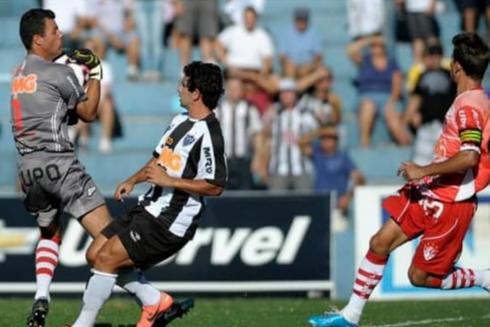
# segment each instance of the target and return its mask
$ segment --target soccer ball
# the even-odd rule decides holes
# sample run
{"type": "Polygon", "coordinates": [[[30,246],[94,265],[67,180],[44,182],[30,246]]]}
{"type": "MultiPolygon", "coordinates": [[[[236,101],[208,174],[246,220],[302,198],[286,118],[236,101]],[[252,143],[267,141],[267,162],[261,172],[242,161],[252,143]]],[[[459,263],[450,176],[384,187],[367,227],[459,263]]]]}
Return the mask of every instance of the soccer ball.
{"type": "Polygon", "coordinates": [[[85,87],[89,79],[89,69],[85,65],[77,63],[65,54],[62,54],[62,55],[53,61],[56,63],[63,64],[69,66],[73,70],[76,77],[79,83],[82,87],[85,87]]]}

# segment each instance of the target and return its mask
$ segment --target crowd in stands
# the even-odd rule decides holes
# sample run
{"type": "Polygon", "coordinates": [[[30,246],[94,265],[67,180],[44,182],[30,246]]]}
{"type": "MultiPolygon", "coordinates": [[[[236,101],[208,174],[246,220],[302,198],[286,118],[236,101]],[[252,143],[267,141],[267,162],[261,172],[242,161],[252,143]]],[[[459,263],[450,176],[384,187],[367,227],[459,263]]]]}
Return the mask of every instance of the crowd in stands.
{"type": "MultiPolygon", "coordinates": [[[[201,60],[219,63],[224,68],[226,81],[226,96],[215,111],[222,125],[229,162],[229,189],[249,189],[337,191],[339,209],[347,210],[353,187],[364,183],[364,177],[347,153],[344,140],[342,99],[333,92],[335,67],[326,67],[324,55],[328,52],[320,31],[313,26],[309,8],[299,5],[291,14],[290,26],[284,26],[279,35],[274,35],[261,24],[261,15],[266,9],[266,0],[76,0],[66,1],[44,0],[44,6],[54,10],[68,47],[91,47],[103,60],[108,48],[125,55],[127,59],[127,78],[132,81],[162,82],[162,55],[165,44],[178,50],[181,67],[191,61],[193,45],[199,46],[201,60]]],[[[357,77],[353,82],[357,89],[357,121],[360,148],[381,146],[373,142],[372,135],[377,121],[382,121],[392,143],[401,146],[413,146],[413,161],[425,163],[431,160],[433,144],[441,128],[444,115],[456,93],[449,72],[449,63],[439,39],[440,31],[437,16],[445,4],[435,0],[394,0],[392,9],[385,0],[346,0],[349,42],[346,46],[346,54],[357,68],[357,77]],[[408,71],[402,71],[392,50],[397,41],[411,42],[413,66],[408,71]],[[394,33],[386,33],[387,28],[395,29],[394,33]]],[[[453,0],[461,14],[461,30],[476,31],[480,17],[487,22],[487,34],[490,27],[490,2],[483,0],[453,0]]],[[[100,151],[106,153],[111,151],[110,141],[115,118],[115,108],[110,79],[104,85],[104,96],[101,102],[100,119],[103,126],[100,151]]],[[[87,127],[79,126],[81,145],[87,136],[87,127]]],[[[104,76],[111,76],[109,66],[105,61],[104,76]]]]}

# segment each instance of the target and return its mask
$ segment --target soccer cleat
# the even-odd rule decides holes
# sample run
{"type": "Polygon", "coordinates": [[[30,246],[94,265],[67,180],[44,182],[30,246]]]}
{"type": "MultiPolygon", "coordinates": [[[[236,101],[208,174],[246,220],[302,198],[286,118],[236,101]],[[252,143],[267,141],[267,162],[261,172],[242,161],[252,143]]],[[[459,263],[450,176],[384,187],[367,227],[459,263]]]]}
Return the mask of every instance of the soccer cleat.
{"type": "Polygon", "coordinates": [[[154,305],[142,306],[142,313],[140,319],[136,325],[136,327],[150,327],[154,326],[155,320],[161,316],[171,307],[173,303],[173,298],[168,294],[160,291],[160,299],[158,303],[154,305]]]}
{"type": "Polygon", "coordinates": [[[45,322],[47,315],[49,311],[49,303],[47,299],[41,298],[43,299],[39,299],[35,300],[32,306],[31,312],[28,317],[27,322],[27,326],[30,327],[45,327],[45,322]]]}
{"type": "Polygon", "coordinates": [[[318,315],[310,317],[307,321],[314,327],[358,327],[358,325],[348,321],[339,313],[329,312],[331,313],[326,313],[322,315],[318,315]]]}
{"type": "Polygon", "coordinates": [[[153,326],[156,327],[162,327],[167,326],[171,322],[177,318],[181,318],[187,313],[194,307],[194,299],[187,299],[182,301],[175,301],[171,308],[164,313],[161,317],[156,320],[153,326]]]}

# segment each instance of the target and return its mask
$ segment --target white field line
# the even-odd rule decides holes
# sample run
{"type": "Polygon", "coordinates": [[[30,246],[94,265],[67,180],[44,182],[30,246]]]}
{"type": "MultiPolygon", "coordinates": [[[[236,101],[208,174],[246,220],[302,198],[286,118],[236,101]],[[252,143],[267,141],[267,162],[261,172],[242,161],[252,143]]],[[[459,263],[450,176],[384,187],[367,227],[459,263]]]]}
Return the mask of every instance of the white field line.
{"type": "MultiPolygon", "coordinates": [[[[430,319],[418,320],[401,322],[399,323],[390,324],[378,325],[375,327],[402,327],[409,326],[430,325],[436,323],[450,322],[463,321],[468,319],[469,318],[461,317],[452,317],[452,318],[430,319]]],[[[480,316],[479,320],[486,320],[490,319],[490,315],[485,315],[481,317],[480,316]]],[[[370,327],[371,326],[366,326],[366,327],[370,327]]]]}

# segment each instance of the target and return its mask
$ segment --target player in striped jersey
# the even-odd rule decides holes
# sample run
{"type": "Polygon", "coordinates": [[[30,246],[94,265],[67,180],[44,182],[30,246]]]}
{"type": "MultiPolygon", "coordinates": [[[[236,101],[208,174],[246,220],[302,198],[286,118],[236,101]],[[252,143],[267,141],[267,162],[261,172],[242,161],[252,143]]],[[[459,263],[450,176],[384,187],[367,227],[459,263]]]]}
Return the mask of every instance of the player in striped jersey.
{"type": "Polygon", "coordinates": [[[397,195],[386,198],[383,203],[384,209],[392,216],[370,240],[369,249],[356,274],[352,295],[348,304],[340,313],[330,313],[312,317],[308,320],[314,327],[337,326],[358,326],[364,306],[370,295],[383,276],[385,266],[390,253],[401,245],[420,236],[420,240],[408,272],[409,279],[414,286],[447,289],[454,289],[478,286],[490,292],[490,270],[478,270],[454,266],[462,251],[464,238],[477,207],[476,193],[488,185],[490,181],[490,158],[489,151],[490,125],[489,121],[490,113],[489,100],[482,88],[481,83],[490,59],[490,52],[487,44],[476,33],[462,33],[453,38],[453,61],[451,65],[451,74],[457,85],[457,96],[446,114],[443,129],[435,148],[435,155],[432,163],[422,166],[409,162],[402,163],[398,173],[408,181],[397,195]]]}
{"type": "MultiPolygon", "coordinates": [[[[223,137],[219,123],[213,112],[223,91],[222,74],[220,68],[213,64],[194,62],[184,67],[184,75],[179,90],[181,104],[188,112],[175,116],[153,153],[153,158],[136,173],[118,186],[115,193],[116,200],[120,200],[131,192],[136,184],[147,181],[151,186],[147,193],[140,196],[138,205],[127,213],[125,217],[110,224],[91,245],[99,248],[93,270],[84,293],[82,310],[73,327],[89,327],[94,325],[97,314],[104,303],[109,297],[118,276],[125,269],[135,267],[144,270],[166,259],[176,253],[193,237],[200,217],[204,209],[203,196],[220,195],[226,183],[227,171],[223,137]]],[[[173,300],[170,295],[149,288],[140,291],[155,294],[152,303],[143,303],[142,312],[138,327],[153,326],[156,319],[162,315],[172,306],[173,300]]]]}

